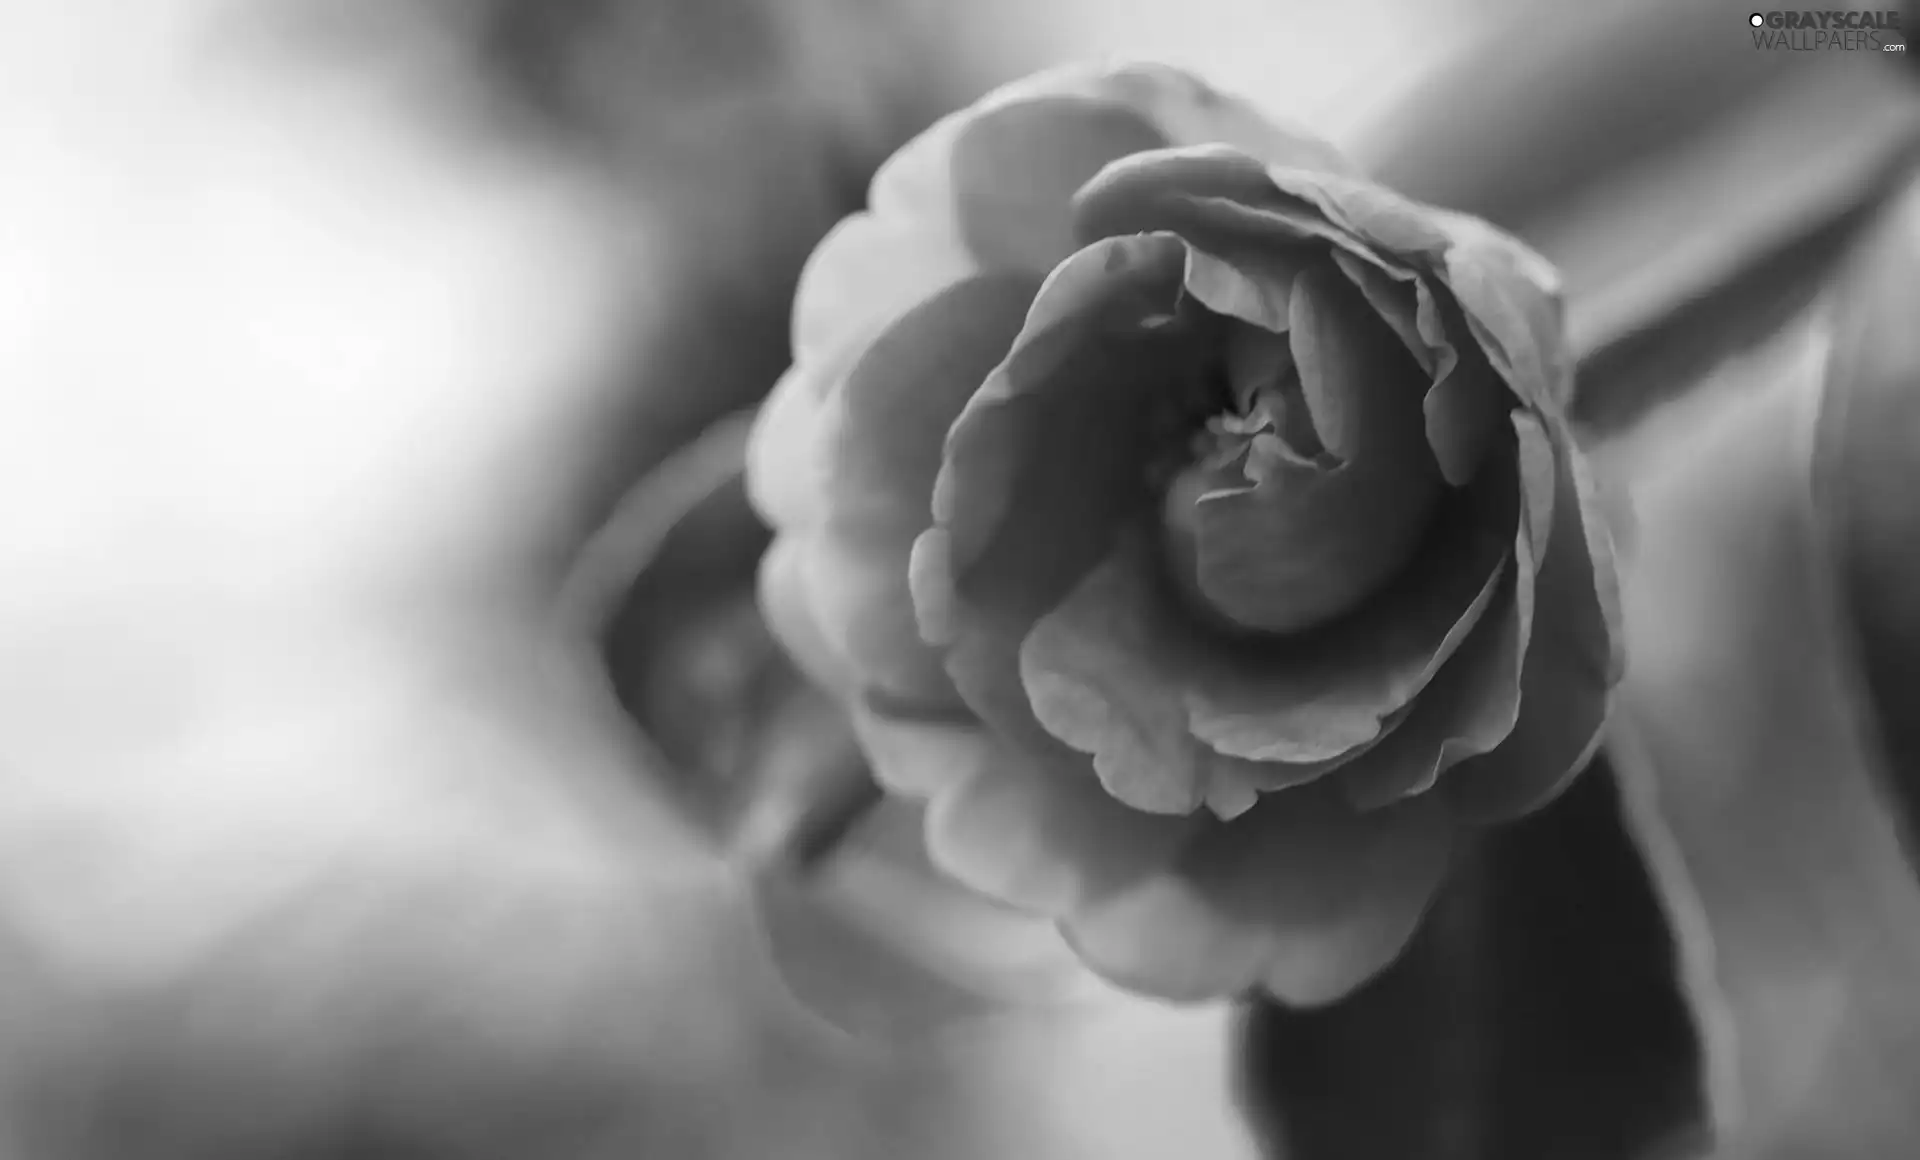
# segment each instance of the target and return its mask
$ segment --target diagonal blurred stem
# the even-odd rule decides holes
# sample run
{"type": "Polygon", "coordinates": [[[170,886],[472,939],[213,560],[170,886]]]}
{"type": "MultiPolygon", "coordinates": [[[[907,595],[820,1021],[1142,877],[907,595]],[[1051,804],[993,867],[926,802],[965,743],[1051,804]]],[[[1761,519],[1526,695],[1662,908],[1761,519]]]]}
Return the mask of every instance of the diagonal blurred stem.
{"type": "MultiPolygon", "coordinates": [[[[721,830],[737,856],[757,871],[810,871],[822,864],[880,799],[842,712],[830,699],[797,679],[775,682],[772,702],[740,707],[747,737],[723,775],[744,786],[745,800],[726,811],[707,802],[702,777],[716,772],[679,769],[654,736],[644,705],[630,705],[648,767],[662,773],[680,792],[684,808],[721,830]]],[[[640,577],[667,564],[676,538],[740,481],[754,413],[749,409],[719,420],[641,479],[616,506],[609,520],[588,539],[559,588],[554,610],[566,638],[581,647],[604,653],[624,611],[638,596],[640,577]]],[[[749,570],[727,581],[750,601],[754,577],[749,570]]],[[[712,599],[720,593],[655,593],[668,598],[712,599]]],[[[644,616],[674,618],[678,609],[643,609],[644,616]]],[[[665,663],[658,657],[641,657],[641,664],[665,663]]]]}
{"type": "Polygon", "coordinates": [[[626,494],[603,525],[587,539],[561,583],[554,609],[564,632],[573,640],[596,643],[609,629],[638,577],[654,563],[670,535],[695,508],[741,474],[754,412],[746,410],[721,419],[663,461],[626,494]]]}

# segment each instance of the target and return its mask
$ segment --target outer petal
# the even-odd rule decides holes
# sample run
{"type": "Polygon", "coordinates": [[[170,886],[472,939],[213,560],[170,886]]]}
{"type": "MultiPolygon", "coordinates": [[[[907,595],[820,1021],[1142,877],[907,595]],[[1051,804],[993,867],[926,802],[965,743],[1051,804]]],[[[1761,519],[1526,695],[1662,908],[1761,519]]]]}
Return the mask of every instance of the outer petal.
{"type": "Polygon", "coordinates": [[[987,269],[1023,269],[1045,274],[1075,250],[1070,209],[1073,192],[1112,160],[1168,145],[1167,139],[1142,113],[1123,103],[1078,95],[1030,98],[982,111],[968,122],[955,140],[951,161],[954,207],[961,235],[970,253],[987,269]]]}
{"type": "Polygon", "coordinates": [[[1108,896],[1165,864],[1200,823],[1197,819],[1168,818],[1132,811],[1106,796],[1078,758],[1062,764],[1014,751],[983,729],[898,721],[862,711],[854,718],[878,776],[889,788],[932,800],[927,819],[928,851],[935,864],[967,886],[1012,905],[1057,917],[1108,896]]]}
{"type": "Polygon", "coordinates": [[[1104,902],[1070,915],[1062,930],[1091,967],[1125,987],[1174,1000],[1204,1000],[1262,986],[1287,1001],[1308,1004],[1337,1000],[1391,962],[1411,936],[1446,869],[1452,827],[1437,805],[1423,796],[1386,810],[1363,814],[1348,807],[1338,796],[1314,789],[1272,795],[1234,822],[1211,824],[1192,838],[1173,865],[1104,902]]]}
{"type": "Polygon", "coordinates": [[[1270,178],[1268,165],[1242,150],[1222,144],[1168,149],[1136,155],[1111,164],[1086,184],[1075,197],[1074,220],[1077,235],[1084,243],[1136,233],[1161,231],[1176,233],[1204,251],[1224,254],[1252,242],[1274,245],[1313,243],[1338,246],[1369,262],[1386,265],[1391,259],[1327,218],[1311,203],[1283,193],[1270,178]]]}
{"type": "Polygon", "coordinates": [[[1610,543],[1583,463],[1569,442],[1554,441],[1557,475],[1552,534],[1538,574],[1531,640],[1523,664],[1521,714],[1512,734],[1493,752],[1464,761],[1443,779],[1439,789],[1457,815],[1472,819],[1496,819],[1524,813],[1554,796],[1592,755],[1623,667],[1619,639],[1619,604],[1610,543]]]}
{"type": "Polygon", "coordinates": [[[824,451],[820,430],[825,417],[825,392],[818,388],[811,372],[794,365],[777,382],[755,416],[746,449],[745,485],[749,501],[760,517],[776,530],[801,529],[824,519],[823,497],[824,451]]]}
{"type": "Polygon", "coordinates": [[[976,275],[955,283],[910,310],[870,344],[830,398],[828,419],[821,426],[824,522],[809,535],[808,588],[821,629],[868,683],[900,696],[937,701],[952,697],[941,658],[920,640],[909,584],[909,555],[913,539],[929,522],[933,481],[948,428],[987,373],[1000,361],[1022,322],[1036,282],[1028,275],[976,275]]]}
{"type": "Polygon", "coordinates": [[[1330,221],[1379,252],[1400,256],[1426,269],[1447,252],[1453,241],[1440,222],[1438,211],[1422,206],[1366,179],[1296,167],[1270,166],[1268,174],[1277,188],[1316,207],[1330,221]]]}
{"type": "Polygon", "coordinates": [[[1481,221],[1459,215],[1445,215],[1454,242],[1447,256],[1447,281],[1466,314],[1467,322],[1495,368],[1518,395],[1552,414],[1564,414],[1570,404],[1573,386],[1572,359],[1565,335],[1564,310],[1557,273],[1549,263],[1516,240],[1481,221]]]}
{"type": "Polygon", "coordinates": [[[1040,279],[1019,273],[978,274],[949,285],[904,314],[866,346],[833,395],[832,421],[825,447],[825,500],[829,517],[867,539],[885,538],[905,548],[930,521],[932,492],[948,430],[987,377],[1006,356],[1021,329],[1040,279]]]}
{"type": "MultiPolygon", "coordinates": [[[[857,212],[837,224],[813,251],[802,271],[796,291],[792,333],[795,364],[810,367],[839,349],[868,340],[896,319],[950,285],[979,271],[960,243],[945,204],[896,206],[891,212],[857,212]]],[[[816,389],[824,391],[833,384],[825,378],[816,380],[816,389]]]]}
{"type": "MultiPolygon", "coordinates": [[[[1055,192],[1061,201],[1105,163],[1145,147],[1217,142],[1235,145],[1270,162],[1345,172],[1351,166],[1331,145],[1297,127],[1271,120],[1245,101],[1220,93],[1189,74],[1159,64],[1071,64],[1019,80],[940,120],[889,159],[876,174],[868,199],[874,216],[915,230],[926,254],[938,249],[995,267],[1004,263],[1043,272],[1067,253],[1044,243],[1060,210],[1048,202],[1055,192]]],[[[822,332],[798,319],[818,317],[804,294],[796,323],[796,350],[811,347],[802,337],[822,332]]]]}
{"type": "Polygon", "coordinates": [[[921,641],[906,578],[906,551],[859,541],[830,529],[806,536],[801,548],[804,591],[816,624],[836,654],[850,666],[860,688],[878,689],[893,697],[937,704],[955,700],[942,658],[921,641]]]}
{"type": "Polygon", "coordinates": [[[758,602],[770,632],[812,682],[845,698],[856,690],[858,681],[851,663],[820,629],[807,588],[805,568],[807,545],[802,536],[784,535],[776,539],[761,560],[757,581],[758,602]]]}
{"type": "Polygon", "coordinates": [[[1427,691],[1416,699],[1406,719],[1378,745],[1341,769],[1337,782],[1349,802],[1363,809],[1378,808],[1432,788],[1442,774],[1464,759],[1491,751],[1510,735],[1518,719],[1521,699],[1521,625],[1514,592],[1518,565],[1509,565],[1503,585],[1488,611],[1459,650],[1440,671],[1427,691]]]}

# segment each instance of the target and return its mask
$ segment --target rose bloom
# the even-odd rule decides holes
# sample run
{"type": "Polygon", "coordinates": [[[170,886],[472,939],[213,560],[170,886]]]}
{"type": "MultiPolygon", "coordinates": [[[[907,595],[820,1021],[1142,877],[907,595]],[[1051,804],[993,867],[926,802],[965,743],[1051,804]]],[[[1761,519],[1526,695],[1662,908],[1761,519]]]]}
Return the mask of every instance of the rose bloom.
{"type": "Polygon", "coordinates": [[[841,222],[810,259],[794,307],[795,362],[760,414],[747,468],[754,502],[779,534],[762,567],[762,602],[776,633],[816,678],[843,696],[883,784],[928,799],[927,844],[942,869],[992,897],[1051,916],[1090,967],[1126,988],[1181,1000],[1262,988],[1298,1004],[1334,1000],[1393,960],[1436,891],[1461,828],[1521,814],[1549,800],[1591,756],[1620,667],[1610,549],[1563,415],[1571,378],[1554,273],[1541,258],[1482,222],[1416,205],[1356,175],[1335,150],[1172,68],[1055,70],[1012,85],[939,122],[880,168],[867,211],[841,222]]]}

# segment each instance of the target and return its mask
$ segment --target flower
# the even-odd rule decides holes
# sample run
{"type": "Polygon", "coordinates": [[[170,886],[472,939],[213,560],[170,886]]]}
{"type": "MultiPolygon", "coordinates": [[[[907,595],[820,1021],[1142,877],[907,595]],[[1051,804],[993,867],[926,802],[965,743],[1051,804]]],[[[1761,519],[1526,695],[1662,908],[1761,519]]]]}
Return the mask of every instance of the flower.
{"type": "Polygon", "coordinates": [[[928,799],[927,843],[942,869],[993,897],[1052,916],[1088,965],[1124,987],[1181,1000],[1261,987],[1300,1004],[1336,999],[1393,960],[1443,878],[1456,829],[1525,812],[1550,798],[1591,756],[1620,667],[1610,548],[1563,414],[1571,379],[1553,270],[1487,224],[1410,203],[1354,174],[1334,149],[1168,67],[1132,65],[1049,71],[992,94],[910,142],[874,177],[869,210],[841,222],[809,260],[794,308],[795,363],[763,408],[749,450],[748,489],[778,535],[761,568],[762,607],[790,652],[845,701],[883,784],[928,799]]]}

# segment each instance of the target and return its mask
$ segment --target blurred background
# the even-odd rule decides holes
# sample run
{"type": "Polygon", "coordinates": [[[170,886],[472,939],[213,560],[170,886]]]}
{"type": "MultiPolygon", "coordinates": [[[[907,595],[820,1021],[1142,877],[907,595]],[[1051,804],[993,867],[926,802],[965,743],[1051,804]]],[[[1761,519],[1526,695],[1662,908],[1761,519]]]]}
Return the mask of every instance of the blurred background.
{"type": "MultiPolygon", "coordinates": [[[[895,843],[913,819],[870,820],[816,890],[769,899],[720,856],[723,814],[766,807],[803,830],[814,806],[762,749],[744,789],[674,775],[745,763],[757,725],[747,689],[771,663],[741,590],[754,530],[730,526],[726,478],[675,452],[765,391],[786,364],[786,310],[801,261],[886,155],[938,115],[1038,66],[1096,53],[1184,63],[1337,140],[1389,185],[1515,229],[1563,266],[1582,371],[1580,419],[1596,444],[1619,437],[1806,309],[1906,174],[1919,122],[1903,57],[1760,51],[1728,3],[1302,0],[302,0],[0,1],[0,1059],[0,1153],[12,1157],[1051,1157],[1270,1156],[1289,1146],[1260,1108],[1308,1074],[1308,1108],[1341,1109],[1430,1086],[1431,1074],[1311,1044],[1402,1040],[1437,1015],[1419,967],[1355,1011],[1368,1039],[1223,1009],[1165,1010],[1090,984],[1040,932],[941,890],[895,843]],[[694,528],[628,562],[643,578],[582,623],[554,613],[582,551],[663,462],[694,482],[665,512],[694,528]],[[1277,1029],[1287,1058],[1249,1068],[1244,1042],[1277,1029]]],[[[1617,1122],[1617,1109],[1551,1112],[1560,1145],[1521,1133],[1458,1155],[1627,1156],[1693,1116],[1693,1050],[1655,900],[1600,790],[1563,823],[1612,846],[1624,885],[1592,905],[1588,933],[1652,926],[1638,960],[1588,967],[1645,986],[1675,1042],[1652,1127],[1581,1151],[1569,1116],[1617,1122]]],[[[1411,1155],[1387,1136],[1316,1144],[1311,1110],[1290,1131],[1300,1155],[1411,1155]]],[[[1607,1006],[1576,986],[1551,1009],[1607,1006]]]]}

